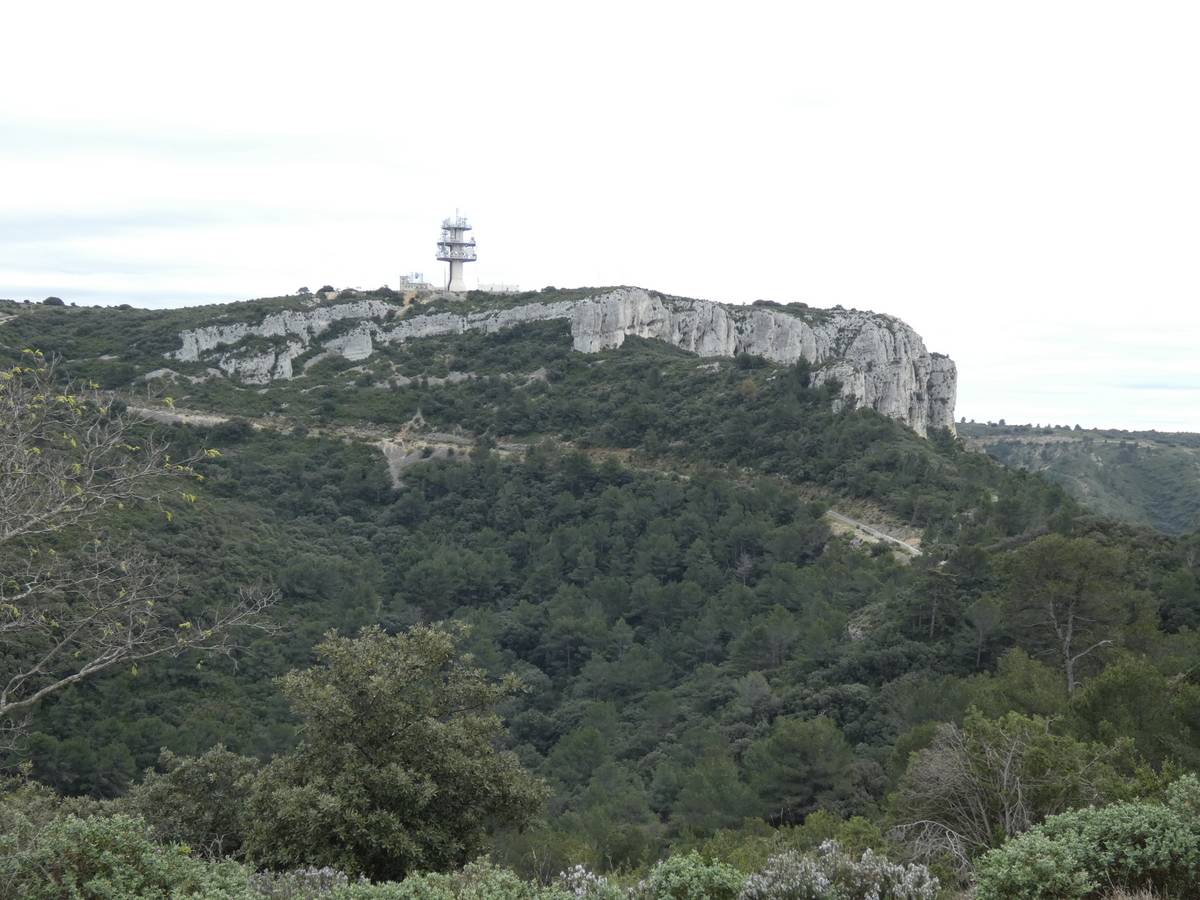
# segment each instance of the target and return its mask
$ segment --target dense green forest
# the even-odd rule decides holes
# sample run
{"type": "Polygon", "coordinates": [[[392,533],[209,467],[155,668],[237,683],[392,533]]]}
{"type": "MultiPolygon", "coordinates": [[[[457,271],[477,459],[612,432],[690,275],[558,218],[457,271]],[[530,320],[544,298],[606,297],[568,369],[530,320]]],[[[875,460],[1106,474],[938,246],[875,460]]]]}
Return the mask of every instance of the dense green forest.
{"type": "MultiPolygon", "coordinates": [[[[359,875],[402,882],[390,896],[600,896],[623,885],[645,897],[850,897],[853,878],[911,880],[883,897],[934,897],[927,865],[949,895],[977,877],[981,896],[1092,897],[1108,885],[1174,890],[1200,862],[1199,790],[1185,775],[1199,768],[1200,538],[1173,537],[1095,516],[1043,477],[998,465],[946,432],[925,439],[871,412],[835,411],[835,387],[813,387],[805,364],[783,368],[752,357],[708,362],[653,342],[630,339],[619,351],[575,355],[560,322],[392,345],[361,366],[327,359],[296,380],[252,388],[226,379],[133,386],[129,358],[103,360],[120,342],[121,321],[160,330],[173,314],[57,309],[24,314],[0,340],[15,365],[25,345],[62,355],[61,375],[95,380],[125,403],[171,404],[230,417],[215,427],[154,426],[179,459],[193,459],[198,484],[104,513],[104,539],[141,550],[171,570],[182,619],[252,584],[277,590],[276,633],[249,633],[230,656],[159,658],[65,687],[36,706],[26,740],[12,753],[7,815],[44,823],[44,844],[131,841],[157,867],[173,841],[201,849],[170,820],[149,840],[137,824],[195,794],[189,775],[257,780],[238,835],[225,876],[237,882],[246,865],[285,870],[324,864],[345,872],[344,897],[359,875]],[[504,726],[484,735],[531,783],[505,769],[483,841],[466,835],[390,857],[317,845],[262,811],[321,765],[321,671],[366,650],[321,641],[392,636],[423,647],[444,621],[466,624],[452,644],[484,672],[476,686],[504,726]],[[1176,868],[1107,870],[1071,841],[1089,829],[1128,830],[1130,817],[1181,840],[1176,868]],[[918,557],[832,533],[825,511],[858,504],[923,535],[918,557]],[[468,449],[407,467],[395,483],[373,437],[398,427],[457,433],[468,449]],[[1037,893],[1036,861],[1050,857],[1067,873],[1060,893],[1037,893]],[[1019,815],[1009,786],[987,777],[999,753],[1016,760],[1019,815]],[[493,862],[419,884],[415,871],[456,868],[485,850],[493,862]],[[786,893],[800,872],[843,893],[786,893]],[[106,331],[81,350],[91,320],[104,318],[106,331]],[[982,811],[980,820],[961,818],[965,793],[982,811]],[[1109,818],[1086,819],[1089,804],[1109,818]]],[[[243,896],[310,896],[276,876],[243,896]]],[[[155,355],[172,348],[164,338],[145,337],[155,355]]],[[[70,556],[70,529],[52,539],[70,556]]]]}

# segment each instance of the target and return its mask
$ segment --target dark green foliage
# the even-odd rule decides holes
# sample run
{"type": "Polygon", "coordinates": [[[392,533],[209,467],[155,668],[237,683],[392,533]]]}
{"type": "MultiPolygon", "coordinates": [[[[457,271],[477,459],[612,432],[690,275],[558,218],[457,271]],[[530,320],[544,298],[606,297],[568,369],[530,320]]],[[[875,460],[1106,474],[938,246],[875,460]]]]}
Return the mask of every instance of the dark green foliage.
{"type": "Polygon", "coordinates": [[[761,808],[755,797],[753,788],[743,782],[740,771],[731,755],[718,749],[709,752],[682,774],[673,807],[672,822],[681,831],[706,834],[739,824],[743,819],[759,812],[761,808]]]}
{"type": "Polygon", "coordinates": [[[363,874],[377,880],[398,879],[413,871],[447,869],[464,864],[480,851],[485,833],[495,825],[523,826],[543,800],[540,786],[522,770],[512,753],[497,752],[492,744],[503,730],[493,708],[520,687],[514,678],[495,684],[459,653],[462,629],[416,626],[403,634],[390,636],[375,628],[364,629],[355,640],[329,635],[317,648],[318,666],[284,676],[281,688],[304,725],[304,739],[294,751],[271,761],[255,779],[247,809],[251,824],[246,853],[260,865],[281,869],[309,864],[330,865],[354,875],[363,874]]]}
{"type": "Polygon", "coordinates": [[[133,787],[120,803],[121,807],[148,823],[159,843],[184,843],[195,852],[208,857],[239,856],[248,830],[246,798],[258,768],[258,760],[233,754],[218,745],[197,757],[180,757],[165,749],[161,755],[157,771],[148,771],[141,783],[133,787]]]}
{"type": "MultiPolygon", "coordinates": [[[[976,628],[961,609],[1005,577],[982,548],[983,562],[959,554],[938,571],[861,553],[830,537],[815,508],[779,483],[739,484],[716,474],[697,473],[687,480],[639,472],[541,448],[522,464],[484,455],[469,463],[432,463],[407,470],[405,486],[393,493],[379,458],[367,447],[223,427],[218,434],[176,433],[181,450],[191,441],[223,446],[223,457],[208,463],[204,502],[173,523],[152,517],[131,520],[148,545],[179,560],[201,598],[269,574],[282,586],[286,639],[257,643],[234,671],[218,665],[121,675],[70,691],[41,711],[33,756],[38,775],[73,791],[112,796],[157,759],[159,746],[197,754],[223,739],[234,752],[264,755],[291,747],[295,728],[269,678],[309,662],[308,649],[330,626],[348,631],[375,620],[395,628],[449,615],[473,622],[472,649],[491,672],[518,671],[532,690],[506,706],[513,749],[555,788],[553,828],[575,835],[563,865],[581,859],[599,866],[650,860],[670,836],[737,824],[743,814],[797,820],[823,804],[848,814],[876,809],[905,759],[890,757],[892,743],[925,723],[957,719],[972,701],[998,715],[1014,708],[1046,716],[1068,710],[1061,677],[1025,656],[1007,656],[997,675],[976,675],[976,628]],[[788,729],[816,729],[831,740],[812,754],[771,751],[788,729]],[[955,574],[931,641],[927,611],[930,580],[955,574]],[[863,622],[861,640],[847,639],[849,622],[863,622]],[[778,763],[751,765],[750,753],[778,763]]],[[[1179,756],[1178,719],[1149,720],[1138,742],[1155,761],[1179,756]]],[[[1080,732],[1105,742],[1118,735],[1100,724],[1117,711],[1081,700],[1080,732]]],[[[1005,621],[988,638],[984,664],[1024,635],[1005,621]]],[[[1185,705],[1192,689],[1186,680],[1173,688],[1185,705]]],[[[560,839],[542,831],[543,848],[560,839]]]]}
{"type": "Polygon", "coordinates": [[[751,746],[747,754],[747,763],[763,812],[768,818],[781,824],[800,823],[806,815],[819,809],[847,812],[864,807],[854,761],[854,753],[835,723],[823,716],[812,720],[779,719],[769,736],[751,746]]]}
{"type": "Polygon", "coordinates": [[[1076,732],[1087,738],[1111,743],[1122,738],[1132,740],[1142,757],[1159,766],[1173,761],[1193,771],[1200,771],[1200,686],[1178,677],[1168,677],[1144,658],[1127,656],[1118,660],[1085,684],[1074,699],[1071,710],[1076,732]]]}
{"type": "Polygon", "coordinates": [[[1121,552],[1088,538],[1070,538],[1051,533],[1012,553],[1004,562],[1006,579],[1005,610],[1017,627],[1023,629],[1027,646],[1044,651],[1063,670],[1067,694],[1073,693],[1085,668],[1096,668],[1098,656],[1120,645],[1123,632],[1148,624],[1154,614],[1151,598],[1134,590],[1128,579],[1129,565],[1121,552]]]}

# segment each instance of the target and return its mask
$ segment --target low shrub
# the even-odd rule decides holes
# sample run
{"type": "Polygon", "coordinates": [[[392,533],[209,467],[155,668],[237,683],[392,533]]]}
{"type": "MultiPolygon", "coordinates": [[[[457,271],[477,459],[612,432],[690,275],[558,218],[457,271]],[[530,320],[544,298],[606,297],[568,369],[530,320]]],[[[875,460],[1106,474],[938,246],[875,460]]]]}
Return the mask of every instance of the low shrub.
{"type": "Polygon", "coordinates": [[[868,848],[860,857],[851,856],[835,841],[825,841],[815,855],[804,855],[791,851],[773,857],[763,869],[748,878],[739,900],[934,900],[939,890],[939,882],[925,866],[893,863],[868,848]]]}
{"type": "Polygon", "coordinates": [[[559,875],[555,883],[557,887],[571,897],[589,900],[622,900],[627,896],[626,892],[610,882],[603,876],[593,873],[581,865],[577,865],[559,875]]]}
{"type": "Polygon", "coordinates": [[[1090,895],[1099,886],[1079,864],[1068,847],[1054,841],[1036,829],[1008,842],[984,856],[977,870],[977,900],[1076,900],[1090,895]]]}
{"type": "Polygon", "coordinates": [[[833,886],[832,882],[813,858],[793,851],[788,851],[771,858],[763,869],[747,878],[740,900],[824,900],[829,897],[833,886]]]}
{"type": "Polygon", "coordinates": [[[33,846],[3,862],[3,879],[7,896],[21,897],[27,900],[97,900],[129,897],[195,898],[205,900],[254,900],[258,897],[249,884],[249,871],[236,862],[211,863],[192,858],[184,845],[163,846],[155,843],[145,822],[127,815],[81,818],[72,815],[52,822],[40,831],[33,846]]]}
{"type": "Polygon", "coordinates": [[[647,876],[630,893],[631,900],[737,900],[746,877],[732,866],[714,861],[710,861],[693,851],[685,855],[673,856],[656,864],[647,876]]]}
{"type": "Polygon", "coordinates": [[[1167,807],[1191,822],[1194,827],[1200,822],[1200,778],[1193,774],[1189,774],[1179,778],[1169,785],[1165,793],[1165,802],[1167,807]]]}
{"type": "Polygon", "coordinates": [[[511,871],[484,861],[477,861],[454,873],[412,875],[399,883],[353,884],[335,889],[330,895],[331,900],[572,900],[572,895],[557,887],[543,887],[523,880],[511,871]]]}
{"type": "Polygon", "coordinates": [[[1188,813],[1196,799],[1196,785],[1183,778],[1168,789],[1168,804],[1124,802],[1103,807],[1076,810],[1048,818],[1045,822],[984,856],[977,873],[979,900],[1077,900],[1100,897],[1103,889],[1148,890],[1186,897],[1200,879],[1200,820],[1188,813]]]}
{"type": "Polygon", "coordinates": [[[1169,893],[1184,892],[1195,884],[1200,876],[1200,835],[1175,811],[1157,804],[1139,803],[1122,803],[1101,808],[1077,810],[1049,818],[1040,828],[1049,839],[1068,848],[1083,870],[1103,885],[1134,889],[1150,887],[1169,893]]]}
{"type": "Polygon", "coordinates": [[[282,872],[259,872],[251,876],[251,885],[263,900],[306,900],[329,896],[336,890],[350,885],[350,879],[344,873],[329,867],[306,867],[282,872]]]}
{"type": "Polygon", "coordinates": [[[159,761],[159,771],[147,771],[143,781],[118,802],[128,812],[143,819],[152,827],[155,838],[164,843],[185,843],[195,852],[211,858],[238,856],[247,830],[245,797],[258,766],[257,760],[232,753],[219,744],[200,756],[182,757],[163,749],[159,761]]]}

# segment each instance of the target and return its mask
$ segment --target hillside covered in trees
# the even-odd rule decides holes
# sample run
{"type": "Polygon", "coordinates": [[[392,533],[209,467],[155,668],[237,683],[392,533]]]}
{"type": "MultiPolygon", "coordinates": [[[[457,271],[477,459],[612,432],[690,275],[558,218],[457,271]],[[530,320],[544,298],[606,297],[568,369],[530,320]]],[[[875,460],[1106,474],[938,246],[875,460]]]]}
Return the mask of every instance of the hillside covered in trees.
{"type": "MultiPolygon", "coordinates": [[[[1171,536],[1099,516],[1042,476],[997,464],[945,430],[923,439],[898,422],[839,403],[837,385],[814,386],[809,365],[778,366],[760,358],[702,359],[654,341],[631,338],[615,351],[573,353],[558,321],[394,344],[363,362],[319,359],[299,377],[258,386],[161,364],[179,330],[204,322],[200,312],[12,306],[0,328],[0,351],[15,380],[40,377],[26,350],[42,351],[64,395],[91,381],[74,421],[125,417],[132,454],[154,440],[187,466],[150,499],[127,501],[51,533],[0,544],[10,585],[32,551],[84,566],[92,542],[133,549],[171,573],[171,627],[192,633],[203,613],[252,586],[271,627],[242,630],[221,655],[188,646],[67,684],[38,701],[7,757],[5,874],[33,886],[59,846],[123,846],[138,878],[196,885],[182,896],[509,897],[951,897],[975,882],[981,897],[1098,897],[1110,887],[1176,889],[1200,870],[1200,790],[1188,774],[1200,768],[1200,537],[1171,536]],[[845,531],[833,511],[904,538],[913,553],[845,531]],[[1147,847],[1145,860],[1090,857],[1097,840],[1147,847]]],[[[51,631],[4,644],[3,678],[23,678],[51,631]]],[[[72,433],[37,454],[72,456],[72,433]]]]}
{"type": "Polygon", "coordinates": [[[1084,505],[1107,517],[1151,526],[1169,534],[1180,535],[1200,530],[1200,435],[1185,433],[1143,432],[1046,426],[962,423],[958,431],[970,447],[980,449],[1004,464],[1040,473],[1063,488],[1084,505]]]}

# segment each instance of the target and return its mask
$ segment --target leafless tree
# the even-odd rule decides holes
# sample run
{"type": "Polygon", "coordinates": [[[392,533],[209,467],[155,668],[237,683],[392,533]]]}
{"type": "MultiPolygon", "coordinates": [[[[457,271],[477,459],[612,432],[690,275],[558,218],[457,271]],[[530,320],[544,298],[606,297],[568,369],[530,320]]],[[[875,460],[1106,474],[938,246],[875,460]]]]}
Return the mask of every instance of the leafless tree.
{"type": "Polygon", "coordinates": [[[262,588],[246,588],[224,605],[187,620],[179,611],[179,593],[172,567],[151,555],[115,546],[95,531],[106,513],[134,504],[156,504],[167,518],[173,516],[168,500],[195,501],[196,463],[213,450],[185,459],[173,459],[166,443],[151,434],[143,421],[117,408],[96,386],[66,383],[40,353],[26,350],[23,363],[0,373],[0,731],[15,733],[33,705],[46,696],[113,667],[191,651],[228,652],[240,627],[271,628],[266,612],[276,595],[262,588]]]}
{"type": "Polygon", "coordinates": [[[943,724],[930,746],[914,755],[895,798],[900,823],[895,830],[918,859],[949,858],[964,875],[969,873],[973,858],[1003,840],[1026,831],[1047,816],[1090,802],[1102,802],[1115,785],[1115,767],[1124,764],[1127,747],[1088,744],[1054,734],[1049,720],[1012,713],[992,721],[973,711],[962,725],[943,724]]]}

